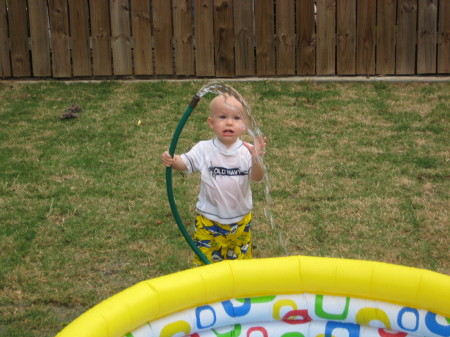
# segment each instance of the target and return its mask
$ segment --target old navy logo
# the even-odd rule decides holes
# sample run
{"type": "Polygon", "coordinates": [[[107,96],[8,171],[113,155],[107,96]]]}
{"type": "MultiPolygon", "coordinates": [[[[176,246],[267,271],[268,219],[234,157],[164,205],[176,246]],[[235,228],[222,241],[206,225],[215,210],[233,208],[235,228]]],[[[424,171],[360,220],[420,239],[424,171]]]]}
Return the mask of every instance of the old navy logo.
{"type": "Polygon", "coordinates": [[[212,166],[208,168],[214,178],[216,178],[216,176],[241,176],[248,175],[248,171],[242,170],[239,168],[232,168],[216,167],[212,166]]]}

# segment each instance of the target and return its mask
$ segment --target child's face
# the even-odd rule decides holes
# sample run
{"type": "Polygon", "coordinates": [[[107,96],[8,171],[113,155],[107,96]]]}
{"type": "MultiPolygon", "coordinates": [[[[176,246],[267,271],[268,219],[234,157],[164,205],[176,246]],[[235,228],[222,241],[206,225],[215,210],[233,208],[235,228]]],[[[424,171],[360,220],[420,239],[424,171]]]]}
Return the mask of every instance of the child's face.
{"type": "Polygon", "coordinates": [[[234,97],[230,96],[226,97],[218,95],[211,105],[211,115],[208,119],[208,124],[213,130],[218,139],[226,146],[230,146],[235,143],[238,138],[245,132],[245,124],[243,120],[242,111],[241,113],[242,106],[234,97]]]}

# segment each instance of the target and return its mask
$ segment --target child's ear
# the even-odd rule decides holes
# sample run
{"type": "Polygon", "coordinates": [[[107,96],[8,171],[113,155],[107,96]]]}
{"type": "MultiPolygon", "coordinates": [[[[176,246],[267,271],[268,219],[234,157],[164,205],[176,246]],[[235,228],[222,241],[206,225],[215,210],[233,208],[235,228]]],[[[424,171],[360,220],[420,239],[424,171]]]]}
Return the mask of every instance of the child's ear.
{"type": "Polygon", "coordinates": [[[213,128],[213,121],[212,117],[208,117],[207,121],[209,126],[211,127],[209,128],[213,128]]]}

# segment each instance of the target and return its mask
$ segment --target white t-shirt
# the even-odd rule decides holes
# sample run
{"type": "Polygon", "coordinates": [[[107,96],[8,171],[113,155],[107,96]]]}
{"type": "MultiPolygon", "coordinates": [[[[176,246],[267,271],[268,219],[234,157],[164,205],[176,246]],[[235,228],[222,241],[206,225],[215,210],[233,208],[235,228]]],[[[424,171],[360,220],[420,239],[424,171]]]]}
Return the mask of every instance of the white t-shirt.
{"type": "Polygon", "coordinates": [[[194,146],[191,150],[181,156],[187,168],[187,174],[199,171],[201,174],[201,182],[200,191],[196,208],[199,213],[209,219],[224,224],[229,224],[238,222],[252,210],[252,195],[250,185],[250,173],[252,160],[251,155],[247,148],[243,145],[243,141],[239,139],[232,146],[228,148],[216,138],[211,140],[201,141],[194,146]]]}

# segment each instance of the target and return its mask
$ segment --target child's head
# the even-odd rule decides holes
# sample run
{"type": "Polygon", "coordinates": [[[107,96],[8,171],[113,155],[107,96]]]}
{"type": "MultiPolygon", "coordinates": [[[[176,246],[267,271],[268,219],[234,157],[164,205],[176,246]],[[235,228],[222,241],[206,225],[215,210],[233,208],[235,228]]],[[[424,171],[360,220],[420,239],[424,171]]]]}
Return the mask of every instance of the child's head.
{"type": "Polygon", "coordinates": [[[208,119],[208,123],[221,142],[228,146],[233,144],[242,134],[245,130],[244,111],[243,105],[233,96],[226,94],[222,94],[215,97],[210,104],[210,115],[208,119]]]}
{"type": "Polygon", "coordinates": [[[228,94],[220,94],[215,97],[210,103],[210,111],[211,115],[216,111],[225,107],[227,107],[230,109],[234,109],[238,111],[242,115],[244,114],[244,110],[243,106],[235,97],[228,94]]]}

